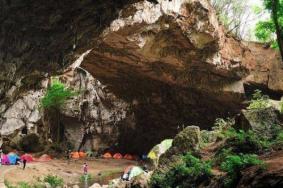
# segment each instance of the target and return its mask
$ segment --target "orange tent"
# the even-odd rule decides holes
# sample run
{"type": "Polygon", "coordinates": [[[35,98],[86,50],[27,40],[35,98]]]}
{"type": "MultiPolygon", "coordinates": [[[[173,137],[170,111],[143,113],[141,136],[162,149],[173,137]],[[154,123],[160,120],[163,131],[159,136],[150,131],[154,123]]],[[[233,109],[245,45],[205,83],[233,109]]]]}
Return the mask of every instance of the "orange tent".
{"type": "Polygon", "coordinates": [[[104,154],[103,157],[104,159],[108,159],[112,158],[112,155],[108,152],[104,154]]]}
{"type": "Polygon", "coordinates": [[[113,155],[113,158],[116,159],[122,159],[124,157],[119,153],[117,153],[113,155]]]}
{"type": "Polygon", "coordinates": [[[71,152],[71,158],[75,159],[79,159],[80,157],[79,152],[71,152]]]}
{"type": "Polygon", "coordinates": [[[130,160],[134,160],[134,157],[133,156],[129,154],[125,154],[124,157],[124,159],[130,160]]]}
{"type": "Polygon", "coordinates": [[[84,152],[79,152],[79,157],[81,158],[85,158],[87,154],[84,152]]]}

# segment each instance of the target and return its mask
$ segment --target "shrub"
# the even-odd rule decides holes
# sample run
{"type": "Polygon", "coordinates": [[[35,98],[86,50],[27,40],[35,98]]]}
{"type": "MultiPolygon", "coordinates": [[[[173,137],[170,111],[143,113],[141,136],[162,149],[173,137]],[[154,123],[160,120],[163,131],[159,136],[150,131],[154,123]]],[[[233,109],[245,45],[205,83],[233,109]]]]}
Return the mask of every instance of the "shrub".
{"type": "Polygon", "coordinates": [[[52,188],[56,188],[58,186],[63,186],[64,182],[62,178],[61,178],[57,176],[49,175],[44,178],[44,182],[49,183],[52,188]]]}
{"type": "Polygon", "coordinates": [[[89,174],[84,175],[80,176],[80,182],[83,183],[86,181],[88,182],[92,180],[94,178],[89,174]]]}
{"type": "Polygon", "coordinates": [[[227,139],[226,146],[226,148],[229,147],[236,153],[255,153],[260,152],[271,147],[271,142],[267,139],[261,138],[257,135],[251,130],[246,131],[242,130],[237,131],[233,128],[231,128],[229,129],[223,133],[227,139]]]}
{"type": "Polygon", "coordinates": [[[233,187],[235,183],[238,179],[240,175],[240,171],[244,169],[245,168],[256,165],[260,165],[262,168],[264,164],[264,162],[258,159],[257,155],[247,155],[241,154],[239,155],[228,155],[225,160],[225,161],[221,163],[220,167],[223,171],[227,172],[227,176],[224,181],[224,186],[227,187],[233,187]]]}
{"type": "Polygon", "coordinates": [[[255,90],[255,92],[252,97],[252,101],[251,99],[249,106],[248,105],[247,109],[252,110],[257,110],[264,109],[269,107],[269,100],[268,102],[269,97],[267,95],[263,95],[261,91],[259,90],[255,90]]]}
{"type": "Polygon", "coordinates": [[[211,163],[207,161],[205,162],[195,157],[190,153],[187,153],[183,158],[181,163],[177,165],[164,174],[160,173],[155,173],[151,178],[151,185],[154,187],[166,188],[177,187],[196,187],[197,183],[210,179],[208,178],[212,175],[211,170],[211,163]]]}
{"type": "Polygon", "coordinates": [[[72,91],[72,90],[68,88],[62,83],[57,79],[53,79],[52,81],[52,85],[50,87],[49,86],[45,95],[42,99],[41,102],[41,106],[46,109],[51,109],[49,108],[58,109],[65,103],[65,101],[71,97],[76,95],[76,93],[72,91]]]}
{"type": "Polygon", "coordinates": [[[33,187],[29,185],[29,184],[25,182],[22,182],[18,183],[18,184],[17,188],[31,188],[33,187]]]}

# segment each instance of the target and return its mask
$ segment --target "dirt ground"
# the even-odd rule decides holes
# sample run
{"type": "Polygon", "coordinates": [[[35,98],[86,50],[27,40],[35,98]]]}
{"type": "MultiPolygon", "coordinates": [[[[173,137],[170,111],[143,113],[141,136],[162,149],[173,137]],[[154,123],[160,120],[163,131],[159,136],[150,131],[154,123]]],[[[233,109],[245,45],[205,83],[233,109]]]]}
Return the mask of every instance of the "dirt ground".
{"type": "Polygon", "coordinates": [[[80,184],[80,178],[83,174],[83,170],[82,167],[84,162],[88,163],[89,169],[89,174],[96,179],[103,176],[107,179],[106,175],[111,176],[111,178],[116,178],[115,176],[119,177],[126,167],[130,165],[136,165],[137,163],[136,161],[122,160],[109,159],[75,160],[71,160],[68,164],[67,160],[61,160],[55,159],[48,162],[36,162],[28,163],[25,170],[18,166],[12,166],[0,167],[1,175],[6,180],[12,184],[16,184],[20,182],[24,182],[33,183],[39,179],[43,179],[43,177],[50,174],[52,175],[56,175],[63,178],[65,183],[69,185],[80,184]]]}

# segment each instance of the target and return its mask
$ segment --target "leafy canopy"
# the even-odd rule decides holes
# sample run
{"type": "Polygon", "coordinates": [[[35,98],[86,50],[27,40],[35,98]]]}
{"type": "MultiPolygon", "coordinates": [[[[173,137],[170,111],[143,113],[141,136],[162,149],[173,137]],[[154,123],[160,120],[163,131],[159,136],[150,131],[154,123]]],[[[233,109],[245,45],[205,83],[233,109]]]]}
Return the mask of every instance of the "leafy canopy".
{"type": "MultiPolygon", "coordinates": [[[[272,46],[272,47],[277,48],[278,46],[278,44],[276,38],[276,29],[274,21],[271,16],[268,20],[264,21],[259,21],[256,26],[255,34],[257,38],[258,39],[263,42],[271,42],[272,46]]],[[[283,0],[278,0],[277,14],[278,18],[279,26],[281,29],[282,31],[283,27],[283,0]]],[[[272,10],[272,1],[274,0],[264,0],[265,10],[269,12],[273,11],[272,10]]]]}
{"type": "Polygon", "coordinates": [[[76,92],[75,92],[68,88],[62,83],[57,79],[53,79],[50,88],[49,86],[45,95],[42,99],[41,102],[41,106],[46,109],[51,109],[51,108],[55,109],[59,109],[65,102],[65,101],[71,97],[76,95],[76,92]]]}

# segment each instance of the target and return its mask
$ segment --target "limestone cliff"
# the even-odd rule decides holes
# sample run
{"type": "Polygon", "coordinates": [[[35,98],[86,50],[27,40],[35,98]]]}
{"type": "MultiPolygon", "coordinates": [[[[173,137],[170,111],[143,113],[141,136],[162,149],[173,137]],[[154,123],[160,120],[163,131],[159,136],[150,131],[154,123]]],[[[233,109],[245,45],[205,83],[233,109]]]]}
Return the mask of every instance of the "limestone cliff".
{"type": "Polygon", "coordinates": [[[91,0],[79,1],[74,0],[50,1],[14,1],[0,0],[0,81],[0,120],[1,137],[12,138],[26,126],[30,131],[40,134],[41,115],[37,107],[46,87],[47,80],[52,76],[58,76],[68,85],[83,92],[68,103],[62,112],[67,135],[77,148],[84,135],[91,141],[86,144],[87,148],[109,147],[115,145],[126,151],[143,153],[148,150],[155,144],[165,138],[174,136],[182,124],[194,124],[207,129],[216,118],[230,116],[239,112],[245,99],[245,91],[259,87],[278,96],[283,92],[283,82],[282,71],[279,67],[279,54],[270,49],[265,49],[259,44],[253,44],[239,41],[227,35],[217,20],[214,10],[206,0],[170,0],[147,1],[143,0],[95,1],[91,0]],[[78,61],[82,68],[77,68],[78,61]]]}

